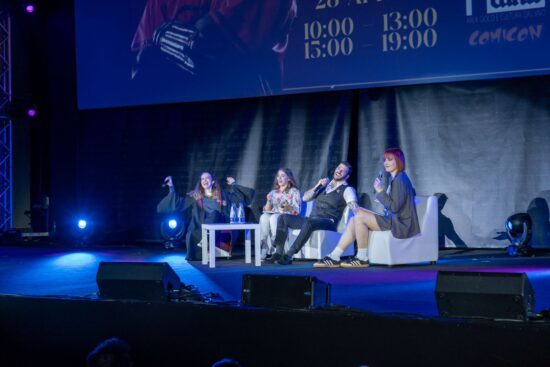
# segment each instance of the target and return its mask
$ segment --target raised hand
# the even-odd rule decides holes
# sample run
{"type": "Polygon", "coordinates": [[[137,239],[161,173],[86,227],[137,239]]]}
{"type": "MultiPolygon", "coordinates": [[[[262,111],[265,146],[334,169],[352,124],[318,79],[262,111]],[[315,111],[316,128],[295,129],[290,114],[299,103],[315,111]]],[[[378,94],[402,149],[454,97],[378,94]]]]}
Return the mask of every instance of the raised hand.
{"type": "Polygon", "coordinates": [[[380,192],[384,191],[384,188],[382,180],[380,178],[376,178],[373,184],[373,186],[376,191],[376,192],[380,192]]]}

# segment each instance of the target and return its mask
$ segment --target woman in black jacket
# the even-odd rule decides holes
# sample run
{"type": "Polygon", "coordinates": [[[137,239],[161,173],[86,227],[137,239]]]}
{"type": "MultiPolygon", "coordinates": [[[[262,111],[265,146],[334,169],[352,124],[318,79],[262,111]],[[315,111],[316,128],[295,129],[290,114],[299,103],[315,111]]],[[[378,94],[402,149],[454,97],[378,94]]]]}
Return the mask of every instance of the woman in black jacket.
{"type": "Polygon", "coordinates": [[[203,172],[193,191],[189,192],[183,197],[178,195],[174,188],[172,177],[168,176],[165,180],[165,184],[169,187],[169,192],[161,201],[157,207],[157,212],[162,214],[176,212],[182,213],[185,223],[188,224],[186,236],[187,260],[201,260],[201,251],[198,251],[198,244],[202,238],[202,234],[201,227],[203,223],[226,223],[229,221],[230,209],[233,203],[237,205],[241,203],[245,206],[249,205],[254,195],[253,189],[237,185],[234,178],[228,176],[226,180],[229,189],[223,191],[211,172],[203,172]]]}

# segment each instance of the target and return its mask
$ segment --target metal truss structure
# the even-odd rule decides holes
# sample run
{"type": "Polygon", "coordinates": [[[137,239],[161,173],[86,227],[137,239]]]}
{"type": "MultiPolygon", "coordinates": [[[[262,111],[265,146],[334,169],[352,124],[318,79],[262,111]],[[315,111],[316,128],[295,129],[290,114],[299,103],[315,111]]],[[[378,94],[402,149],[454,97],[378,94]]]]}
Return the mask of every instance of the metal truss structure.
{"type": "Polygon", "coordinates": [[[9,12],[4,10],[0,9],[0,231],[5,231],[9,229],[13,226],[13,209],[12,194],[13,190],[12,173],[12,121],[7,111],[12,98],[11,77],[11,28],[9,12]]]}

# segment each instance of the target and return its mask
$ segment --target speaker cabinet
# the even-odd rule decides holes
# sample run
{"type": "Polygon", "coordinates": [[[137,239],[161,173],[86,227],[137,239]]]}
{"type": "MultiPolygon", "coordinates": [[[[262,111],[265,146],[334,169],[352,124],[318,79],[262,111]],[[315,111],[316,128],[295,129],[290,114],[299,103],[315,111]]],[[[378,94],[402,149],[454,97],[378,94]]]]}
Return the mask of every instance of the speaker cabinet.
{"type": "Polygon", "coordinates": [[[242,296],[241,300],[243,305],[259,307],[273,307],[303,309],[322,307],[326,306],[330,304],[330,284],[320,281],[316,278],[311,276],[292,276],[270,275],[261,275],[243,274],[242,296]]]}
{"type": "Polygon", "coordinates": [[[535,301],[533,289],[526,274],[520,273],[461,272],[442,271],[438,273],[436,287],[436,296],[439,314],[445,317],[476,317],[496,319],[506,319],[527,320],[534,309],[535,301]]]}
{"type": "Polygon", "coordinates": [[[180,279],[168,263],[124,262],[100,262],[96,279],[99,290],[100,297],[114,299],[131,299],[153,301],[166,301],[170,299],[170,294],[180,290],[180,279]]]}

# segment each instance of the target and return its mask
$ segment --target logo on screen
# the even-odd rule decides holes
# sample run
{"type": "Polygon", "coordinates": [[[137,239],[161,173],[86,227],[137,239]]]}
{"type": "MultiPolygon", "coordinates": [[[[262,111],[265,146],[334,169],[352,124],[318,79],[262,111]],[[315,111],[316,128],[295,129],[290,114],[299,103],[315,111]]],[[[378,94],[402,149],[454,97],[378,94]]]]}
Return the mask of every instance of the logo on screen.
{"type": "MultiPolygon", "coordinates": [[[[545,8],[545,0],[486,0],[487,6],[487,14],[497,13],[504,12],[517,11],[541,8],[545,8]]],[[[466,16],[473,16],[473,0],[466,0],[466,16]]]]}
{"type": "Polygon", "coordinates": [[[529,9],[544,8],[545,6],[545,0],[487,0],[487,14],[512,11],[529,10],[529,9]]]}

